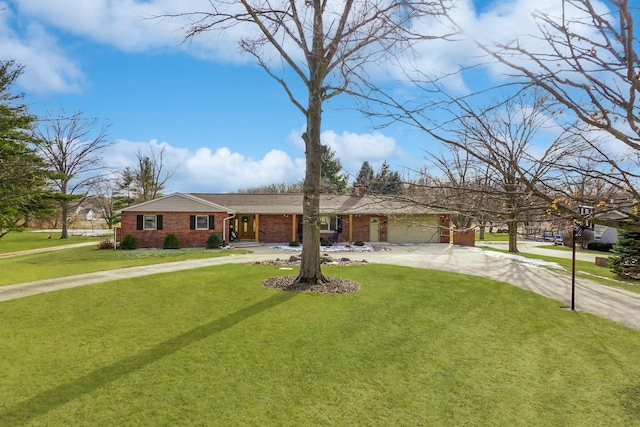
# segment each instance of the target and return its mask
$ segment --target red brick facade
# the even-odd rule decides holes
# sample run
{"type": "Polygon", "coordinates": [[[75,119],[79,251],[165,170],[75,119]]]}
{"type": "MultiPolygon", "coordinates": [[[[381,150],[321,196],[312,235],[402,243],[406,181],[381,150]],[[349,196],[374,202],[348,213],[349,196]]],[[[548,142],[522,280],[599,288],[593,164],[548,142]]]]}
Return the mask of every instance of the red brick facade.
{"type": "MultiPolygon", "coordinates": [[[[387,242],[387,224],[386,226],[387,217],[379,215],[351,215],[352,222],[351,235],[352,235],[351,242],[359,241],[368,242],[371,240],[370,227],[371,218],[378,218],[380,226],[379,237],[380,242],[387,242]]],[[[344,241],[348,241],[349,237],[348,232],[349,217],[347,216],[345,221],[343,216],[344,231],[343,233],[344,241]]]]}
{"type": "MultiPolygon", "coordinates": [[[[137,213],[133,212],[123,211],[121,218],[121,234],[119,241],[122,236],[130,234],[135,238],[140,248],[158,248],[162,247],[164,240],[168,234],[175,234],[178,238],[180,247],[184,248],[193,247],[205,247],[207,240],[211,234],[219,234],[222,238],[223,220],[227,215],[224,213],[210,213],[206,215],[214,215],[214,228],[210,230],[190,230],[190,216],[195,213],[183,212],[144,212],[144,215],[162,215],[162,230],[137,230],[137,213]]],[[[201,212],[197,215],[203,215],[201,212]]]]}
{"type": "Polygon", "coordinates": [[[259,224],[258,231],[259,235],[258,239],[260,242],[271,243],[288,243],[294,240],[298,240],[295,234],[297,233],[297,224],[295,215],[259,215],[259,224]]]}
{"type": "MultiPolygon", "coordinates": [[[[138,217],[141,213],[126,211],[122,211],[121,226],[119,240],[124,236],[130,234],[135,238],[140,248],[160,248],[168,234],[175,234],[178,238],[180,247],[205,247],[207,240],[211,234],[217,234],[229,241],[229,221],[223,223],[224,218],[228,217],[227,213],[215,212],[205,214],[214,216],[214,230],[190,230],[190,216],[196,214],[188,212],[144,212],[144,215],[162,216],[162,230],[144,230],[138,229],[138,217]],[[223,236],[223,226],[228,227],[223,236]]],[[[297,225],[297,215],[256,215],[258,222],[258,241],[265,243],[287,243],[293,240],[298,240],[297,225]]],[[[377,215],[342,215],[342,232],[338,234],[338,242],[370,241],[370,218],[374,217],[379,219],[380,226],[379,241],[385,242],[387,238],[386,216],[377,215]]],[[[322,238],[333,238],[336,233],[321,233],[322,238]]],[[[206,215],[200,212],[196,215],[206,215]]]]}
{"type": "MultiPolygon", "coordinates": [[[[207,240],[211,234],[216,234],[224,238],[227,244],[229,239],[231,220],[223,221],[230,216],[225,212],[172,212],[152,211],[148,212],[122,211],[121,226],[117,238],[119,242],[123,236],[130,234],[135,238],[140,248],[161,248],[165,239],[168,234],[174,234],[178,237],[180,247],[205,247],[207,240]],[[162,216],[162,230],[139,230],[138,215],[147,215],[162,216]],[[191,215],[204,215],[213,216],[214,222],[214,229],[202,230],[191,229],[191,215]],[[227,228],[223,234],[223,227],[227,228]]],[[[378,242],[388,242],[387,216],[381,215],[351,214],[341,216],[342,231],[337,235],[337,242],[347,243],[356,241],[371,242],[371,226],[378,228],[378,242]],[[377,222],[372,223],[372,218],[376,218],[377,222]]],[[[255,214],[257,234],[253,239],[263,243],[287,243],[293,240],[299,240],[298,229],[299,215],[278,214],[262,215],[255,214]]],[[[448,229],[449,215],[440,215],[441,232],[440,242],[448,243],[449,239],[448,229]]],[[[327,239],[336,237],[334,232],[321,232],[321,238],[327,239]]]]}
{"type": "MultiPolygon", "coordinates": [[[[299,215],[259,215],[258,240],[264,243],[287,243],[293,240],[299,240],[297,220],[298,222],[299,215]]],[[[342,232],[337,234],[337,242],[369,241],[370,237],[370,217],[376,217],[380,218],[381,227],[380,234],[380,241],[386,241],[386,217],[373,215],[355,215],[351,216],[353,227],[351,231],[351,241],[349,238],[349,215],[342,215],[342,232]]],[[[321,232],[321,238],[328,239],[335,237],[335,232],[321,232]]]]}

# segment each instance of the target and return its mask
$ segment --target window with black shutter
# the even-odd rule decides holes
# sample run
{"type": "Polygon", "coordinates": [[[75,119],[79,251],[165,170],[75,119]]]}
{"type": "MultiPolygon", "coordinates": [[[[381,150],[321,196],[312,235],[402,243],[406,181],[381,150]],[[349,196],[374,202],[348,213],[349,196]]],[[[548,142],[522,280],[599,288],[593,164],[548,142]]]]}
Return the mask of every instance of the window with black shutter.
{"type": "Polygon", "coordinates": [[[162,229],[162,215],[137,215],[137,230],[158,230],[162,229]]]}
{"type": "Polygon", "coordinates": [[[203,215],[190,215],[190,229],[195,230],[206,230],[213,229],[214,225],[213,221],[215,216],[209,215],[211,216],[203,215]]]}

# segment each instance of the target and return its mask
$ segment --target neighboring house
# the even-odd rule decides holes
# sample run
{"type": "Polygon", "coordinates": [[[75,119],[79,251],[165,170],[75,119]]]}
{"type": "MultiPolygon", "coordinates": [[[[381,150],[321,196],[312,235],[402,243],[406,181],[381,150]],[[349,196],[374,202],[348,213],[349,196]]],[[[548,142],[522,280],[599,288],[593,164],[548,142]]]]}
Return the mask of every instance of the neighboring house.
{"type": "MultiPolygon", "coordinates": [[[[227,244],[233,239],[266,243],[282,243],[305,240],[302,234],[303,212],[303,194],[233,194],[175,193],[167,196],[122,209],[120,236],[131,235],[136,238],[139,247],[161,247],[166,235],[170,233],[177,235],[182,247],[204,247],[207,239],[212,233],[220,235],[227,244]]],[[[338,242],[352,242],[356,241],[402,243],[449,243],[449,213],[397,201],[392,198],[365,196],[321,195],[320,207],[321,215],[320,230],[321,238],[338,242]]]]}
{"type": "Polygon", "coordinates": [[[95,211],[90,208],[86,208],[88,209],[82,209],[81,214],[81,219],[87,221],[92,221],[96,219],[97,219],[97,215],[95,211]]]}
{"type": "MultiPolygon", "coordinates": [[[[617,242],[617,230],[615,227],[604,225],[599,224],[595,223],[594,226],[594,241],[604,243],[610,243],[612,244],[617,242]]],[[[613,210],[599,215],[593,221],[602,220],[617,221],[622,220],[628,218],[628,215],[618,211],[613,210]]]]}

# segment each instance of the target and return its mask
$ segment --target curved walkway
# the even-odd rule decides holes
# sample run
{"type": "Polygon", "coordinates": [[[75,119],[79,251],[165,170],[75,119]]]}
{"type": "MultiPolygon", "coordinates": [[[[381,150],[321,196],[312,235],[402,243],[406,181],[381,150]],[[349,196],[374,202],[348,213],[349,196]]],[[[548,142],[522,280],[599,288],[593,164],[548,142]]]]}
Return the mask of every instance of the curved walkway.
{"type": "MultiPolygon", "coordinates": [[[[508,257],[503,254],[479,249],[459,247],[443,244],[428,244],[426,245],[387,245],[382,251],[338,253],[340,255],[356,260],[364,259],[372,263],[391,264],[418,268],[435,269],[480,276],[508,283],[558,301],[566,306],[570,305],[571,295],[571,281],[569,276],[540,266],[535,260],[518,257],[508,257]]],[[[247,263],[259,261],[272,260],[276,258],[287,259],[293,253],[263,246],[251,248],[254,252],[250,254],[184,261],[120,269],[38,281],[0,287],[0,301],[10,300],[40,293],[121,279],[211,266],[229,263],[247,263]]],[[[640,330],[640,294],[598,284],[579,278],[576,281],[576,310],[590,313],[612,320],[629,327],[640,330]]]]}

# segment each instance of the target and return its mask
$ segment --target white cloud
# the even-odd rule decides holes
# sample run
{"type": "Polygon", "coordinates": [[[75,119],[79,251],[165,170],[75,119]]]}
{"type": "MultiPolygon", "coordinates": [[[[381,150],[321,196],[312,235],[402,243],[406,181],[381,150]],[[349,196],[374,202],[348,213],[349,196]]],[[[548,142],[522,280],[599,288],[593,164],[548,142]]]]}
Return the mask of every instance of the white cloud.
{"type": "MultiPolygon", "coordinates": [[[[599,40],[600,36],[592,26],[578,24],[589,20],[585,11],[571,4],[555,0],[538,0],[534,2],[527,0],[510,0],[493,3],[492,8],[477,15],[464,27],[470,35],[480,42],[489,46],[495,43],[509,44],[517,40],[519,48],[525,51],[540,53],[548,53],[549,47],[540,34],[539,21],[535,19],[534,15],[546,15],[552,18],[561,17],[572,23],[571,31],[582,36],[587,40],[599,40]]],[[[513,73],[506,66],[491,59],[486,65],[487,69],[495,76],[513,73]]],[[[592,5],[597,12],[605,15],[608,11],[607,7],[600,0],[593,0],[592,5]]],[[[536,63],[519,58],[513,58],[514,62],[529,68],[537,67],[536,63]]]]}
{"type": "MultiPolygon", "coordinates": [[[[54,2],[43,0],[21,0],[17,6],[22,14],[49,26],[67,32],[117,47],[127,51],[136,51],[145,50],[151,47],[172,44],[177,46],[181,39],[179,34],[174,32],[175,28],[160,20],[147,19],[163,12],[162,2],[147,2],[141,3],[134,0],[94,0],[88,1],[66,0],[58,0],[54,2]]],[[[185,7],[187,2],[182,1],[185,7]]]]}
{"type": "Polygon", "coordinates": [[[305,167],[304,159],[293,159],[287,154],[279,150],[271,150],[260,159],[254,159],[232,151],[226,147],[221,147],[213,151],[205,146],[194,151],[171,146],[165,142],[159,144],[156,139],[149,142],[134,142],[119,139],[109,152],[110,167],[120,170],[128,166],[135,167],[136,152],[147,153],[150,148],[157,153],[164,146],[167,162],[167,169],[176,171],[167,184],[167,192],[232,192],[240,189],[261,186],[273,183],[294,182],[303,179],[305,167]]]}
{"type": "Polygon", "coordinates": [[[203,32],[195,38],[185,41],[186,29],[198,16],[188,16],[169,18],[158,18],[159,16],[184,13],[200,10],[206,11],[212,6],[199,0],[152,0],[148,1],[132,0],[22,0],[16,3],[0,2],[0,54],[5,58],[15,59],[27,67],[20,81],[26,91],[40,93],[65,93],[81,91],[85,78],[78,60],[69,53],[68,35],[78,37],[77,41],[92,41],[128,52],[167,51],[183,51],[195,57],[232,63],[245,63],[251,61],[250,57],[241,54],[236,41],[254,29],[245,25],[235,26],[223,32],[203,32]]]}
{"type": "MultiPolygon", "coordinates": [[[[203,147],[193,150],[173,146],[165,142],[154,140],[147,142],[137,142],[120,139],[106,153],[109,162],[108,167],[114,170],[121,170],[127,167],[135,167],[136,152],[149,153],[152,149],[156,154],[164,147],[167,169],[176,171],[167,186],[167,192],[233,192],[240,189],[284,182],[292,183],[304,179],[305,161],[303,157],[293,158],[288,154],[280,150],[271,150],[258,159],[248,157],[241,153],[231,151],[227,146],[214,149],[203,147]]],[[[325,131],[322,136],[323,142],[331,147],[341,161],[344,169],[356,174],[364,160],[368,162],[378,168],[383,161],[397,156],[399,152],[394,139],[380,133],[360,134],[345,132],[338,134],[333,131],[325,131]]],[[[295,143],[302,151],[300,133],[295,131],[290,134],[289,140],[295,143]]]]}
{"type": "MultiPolygon", "coordinates": [[[[234,26],[223,32],[204,32],[192,40],[183,43],[188,26],[203,16],[186,14],[196,11],[210,11],[211,6],[199,0],[182,0],[178,2],[171,0],[142,1],[134,0],[58,0],[54,2],[47,0],[21,0],[17,6],[24,16],[66,33],[69,33],[130,52],[138,52],[156,49],[185,50],[195,56],[220,59],[229,62],[244,62],[249,59],[240,56],[235,41],[245,34],[247,26],[234,26]]],[[[231,2],[229,7],[239,7],[231,2]]]]}
{"type": "MultiPolygon", "coordinates": [[[[565,15],[566,19],[573,21],[572,31],[596,41],[599,37],[591,26],[576,24],[580,19],[585,17],[585,13],[577,8],[568,6],[563,2],[556,0],[499,0],[489,3],[485,9],[477,10],[472,0],[457,0],[449,13],[452,20],[466,33],[452,37],[456,41],[434,38],[425,40],[415,46],[416,57],[408,61],[401,61],[398,67],[390,68],[391,75],[397,79],[404,80],[407,73],[415,80],[441,79],[440,83],[449,89],[459,93],[470,93],[468,76],[462,71],[469,67],[481,66],[488,74],[489,78],[499,82],[514,71],[487,55],[475,42],[491,47],[495,43],[510,43],[517,40],[519,46],[529,52],[542,52],[548,47],[541,37],[537,22],[534,18],[534,14],[547,14],[551,17],[559,17],[565,15]]],[[[439,22],[435,19],[426,19],[414,24],[417,32],[436,36],[445,33],[451,24],[439,22]]],[[[601,1],[593,0],[595,11],[606,13],[607,8],[601,1]]],[[[530,67],[536,65],[521,58],[513,59],[516,63],[530,67]]],[[[483,82],[484,86],[488,86],[488,82],[483,82]]]]}
{"type": "Polygon", "coordinates": [[[8,23],[15,18],[1,1],[0,10],[4,7],[5,14],[0,12],[0,57],[15,60],[19,63],[27,66],[24,73],[19,80],[20,84],[26,91],[42,94],[53,92],[67,93],[79,91],[85,77],[75,60],[65,53],[58,45],[57,40],[53,37],[41,26],[35,23],[26,24],[23,35],[17,34],[8,23]]]}
{"type": "MultiPolygon", "coordinates": [[[[364,161],[367,161],[375,168],[379,167],[385,160],[400,157],[402,154],[398,147],[394,138],[385,135],[379,132],[361,134],[345,131],[339,134],[332,130],[327,130],[322,133],[321,138],[322,143],[328,146],[335,152],[336,156],[342,163],[343,169],[353,174],[357,173],[364,161]]],[[[292,131],[288,138],[299,150],[304,151],[304,143],[302,139],[300,131],[292,131]]]]}
{"type": "MultiPolygon", "coordinates": [[[[154,50],[182,50],[194,56],[234,63],[251,61],[249,57],[241,54],[236,41],[256,30],[252,25],[234,25],[225,31],[204,32],[183,44],[185,31],[190,22],[202,17],[198,15],[156,19],[150,18],[167,14],[177,14],[200,10],[210,10],[210,5],[200,0],[145,0],[22,0],[13,6],[0,2],[8,15],[14,10],[19,13],[9,18],[33,29],[19,37],[8,29],[7,16],[2,24],[5,28],[0,30],[0,44],[13,58],[18,52],[28,69],[28,90],[37,82],[50,85],[49,90],[65,92],[77,90],[83,78],[77,62],[56,45],[60,43],[52,34],[70,34],[130,52],[154,50]]],[[[454,19],[472,36],[482,42],[519,40],[525,48],[540,42],[533,37],[522,37],[538,32],[531,14],[534,10],[559,16],[561,3],[556,0],[505,0],[492,2],[487,10],[475,11],[473,0],[459,0],[451,13],[454,19]]],[[[454,42],[432,38],[417,46],[417,59],[412,65],[429,77],[448,75],[445,82],[448,87],[464,93],[467,87],[463,74],[457,72],[460,66],[479,61],[482,52],[470,41],[454,42]]],[[[416,24],[416,29],[427,34],[443,33],[442,24],[433,18],[416,24]]],[[[492,61],[485,66],[495,77],[505,71],[504,66],[492,61]]],[[[387,64],[395,78],[404,78],[404,72],[391,64],[387,64]]],[[[370,75],[381,77],[381,67],[375,63],[370,75]]],[[[226,7],[241,7],[236,3],[228,3],[226,7]]],[[[602,3],[596,2],[598,8],[603,8],[602,3]]]]}

